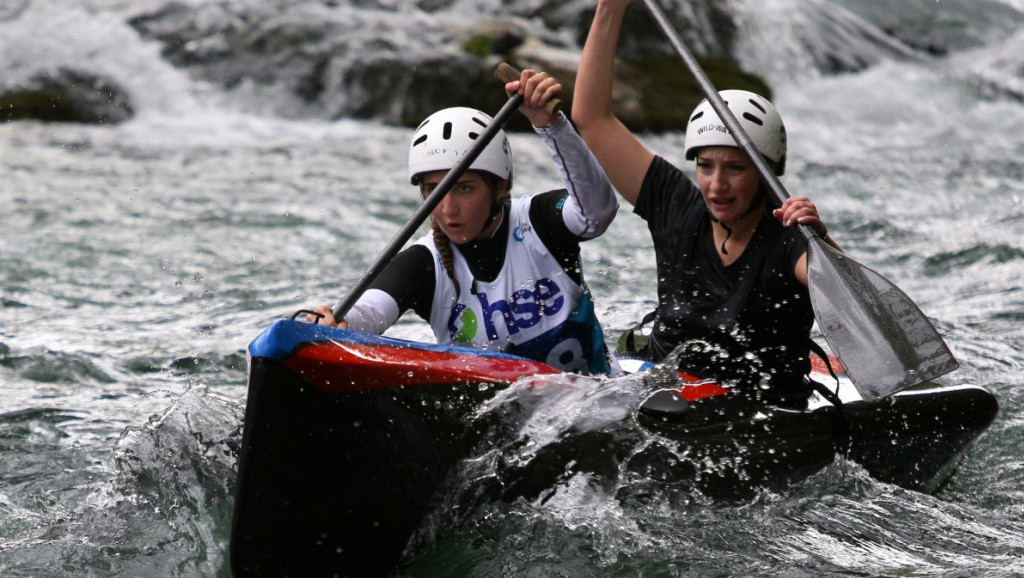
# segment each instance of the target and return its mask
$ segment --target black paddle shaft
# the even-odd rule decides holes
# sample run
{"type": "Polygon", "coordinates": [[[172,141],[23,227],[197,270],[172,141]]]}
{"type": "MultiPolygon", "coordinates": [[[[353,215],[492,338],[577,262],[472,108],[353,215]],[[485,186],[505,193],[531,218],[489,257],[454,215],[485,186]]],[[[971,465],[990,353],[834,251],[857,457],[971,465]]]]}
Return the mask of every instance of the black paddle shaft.
{"type": "Polygon", "coordinates": [[[507,123],[522,103],[523,96],[517,93],[510,98],[454,167],[450,169],[446,175],[378,256],[349,292],[333,309],[334,318],[340,322],[362,294],[415,233],[430,214],[441,202],[452,187],[463,175],[495,136],[507,123]]]}
{"type": "MultiPolygon", "coordinates": [[[[864,399],[875,400],[954,370],[958,364],[941,337],[912,300],[890,281],[831,247],[807,226],[800,224],[799,229],[808,240],[808,282],[812,308],[825,339],[842,362],[851,380],[864,399]]],[[[782,204],[789,194],[754,145],[697,61],[681,42],[656,0],[644,0],[648,10],[692,74],[711,105],[755,167],[775,198],[782,204]]]]}

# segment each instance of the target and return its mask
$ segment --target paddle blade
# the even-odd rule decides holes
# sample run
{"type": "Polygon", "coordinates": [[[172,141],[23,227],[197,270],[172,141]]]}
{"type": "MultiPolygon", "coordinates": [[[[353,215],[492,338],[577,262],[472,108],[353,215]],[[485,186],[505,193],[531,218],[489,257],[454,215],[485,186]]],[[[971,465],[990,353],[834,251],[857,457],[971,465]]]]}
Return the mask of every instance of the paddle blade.
{"type": "Polygon", "coordinates": [[[876,272],[836,250],[815,236],[809,240],[808,275],[812,306],[820,329],[857,389],[866,400],[875,400],[952,371],[958,367],[958,363],[934,327],[912,300],[895,285],[876,272]]]}

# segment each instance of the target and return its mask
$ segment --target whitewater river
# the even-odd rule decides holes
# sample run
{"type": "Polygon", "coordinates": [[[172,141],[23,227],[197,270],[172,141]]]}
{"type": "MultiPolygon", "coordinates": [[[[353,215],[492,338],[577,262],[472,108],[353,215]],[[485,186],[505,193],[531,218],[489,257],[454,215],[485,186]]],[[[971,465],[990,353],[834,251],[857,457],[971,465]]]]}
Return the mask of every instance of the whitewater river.
{"type": "MultiPolygon", "coordinates": [[[[339,300],[416,207],[416,195],[404,176],[409,131],[372,122],[283,120],[224,107],[174,70],[151,65],[176,104],[148,110],[119,127],[97,127],[19,122],[0,127],[0,576],[226,576],[235,461],[246,391],[245,346],[270,322],[299,308],[339,300]]],[[[940,382],[981,384],[997,395],[1002,409],[991,429],[970,448],[950,483],[933,496],[875,482],[854,464],[841,462],[783,493],[765,493],[743,504],[721,505],[701,499],[631,509],[577,479],[543,503],[521,502],[466,529],[407,570],[409,576],[1018,576],[1024,572],[1024,227],[1024,104],[989,94],[948,74],[978,54],[939,63],[882,63],[863,72],[778,86],[775,99],[787,121],[792,144],[786,185],[791,193],[812,196],[846,252],[898,283],[936,324],[962,366],[940,382]]],[[[625,206],[605,237],[584,245],[588,279],[610,339],[651,308],[655,300],[653,255],[644,225],[625,206]]],[[[519,194],[559,186],[545,151],[531,134],[512,135],[519,194]]],[[[645,138],[652,149],[678,160],[682,134],[645,138]]],[[[425,324],[409,316],[390,334],[427,339],[425,324]]]]}

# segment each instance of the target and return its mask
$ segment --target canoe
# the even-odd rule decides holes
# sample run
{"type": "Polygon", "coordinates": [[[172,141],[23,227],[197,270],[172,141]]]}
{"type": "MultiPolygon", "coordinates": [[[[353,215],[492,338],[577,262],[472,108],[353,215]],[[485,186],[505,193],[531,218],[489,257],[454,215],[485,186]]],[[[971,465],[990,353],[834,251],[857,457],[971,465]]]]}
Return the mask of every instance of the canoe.
{"type": "MultiPolygon", "coordinates": [[[[248,347],[249,381],[230,541],[230,563],[234,575],[332,575],[371,576],[392,574],[402,564],[408,542],[452,469],[490,434],[475,412],[523,377],[559,384],[565,376],[546,364],[507,354],[401,340],[282,319],[258,336],[248,347]]],[[[717,384],[634,363],[629,367],[650,390],[612,427],[585,433],[523,466],[508,468],[493,499],[533,498],[563,479],[568,468],[586,469],[596,475],[616,476],[624,469],[658,483],[691,488],[715,497],[737,496],[758,487],[780,488],[811,475],[839,459],[852,459],[878,480],[923,492],[935,492],[949,479],[969,445],[989,427],[999,409],[995,397],[981,386],[925,383],[876,402],[864,402],[841,372],[837,383],[819,358],[812,357],[815,379],[839,391],[842,412],[815,393],[805,410],[760,405],[717,384]],[[660,440],[638,452],[623,450],[638,437],[660,440]]]]}

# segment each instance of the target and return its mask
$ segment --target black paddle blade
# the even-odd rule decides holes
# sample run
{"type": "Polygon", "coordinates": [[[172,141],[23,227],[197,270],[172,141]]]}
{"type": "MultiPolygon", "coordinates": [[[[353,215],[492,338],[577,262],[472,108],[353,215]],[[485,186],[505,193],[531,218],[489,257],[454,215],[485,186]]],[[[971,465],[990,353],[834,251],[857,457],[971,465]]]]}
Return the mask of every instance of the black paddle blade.
{"type": "Polygon", "coordinates": [[[895,285],[876,272],[839,252],[817,237],[809,239],[808,258],[808,273],[811,302],[820,329],[863,398],[870,401],[888,396],[901,390],[945,374],[957,368],[958,363],[934,327],[912,300],[895,285]]]}

